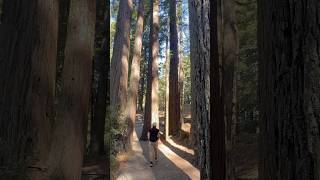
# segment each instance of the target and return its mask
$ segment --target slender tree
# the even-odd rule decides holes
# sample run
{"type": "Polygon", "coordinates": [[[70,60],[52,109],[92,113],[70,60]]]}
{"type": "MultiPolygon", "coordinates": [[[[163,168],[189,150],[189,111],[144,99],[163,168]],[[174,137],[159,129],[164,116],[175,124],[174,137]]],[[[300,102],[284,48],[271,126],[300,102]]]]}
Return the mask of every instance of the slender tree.
{"type": "Polygon", "coordinates": [[[95,21],[96,12],[95,11],[95,1],[77,0],[71,0],[65,54],[64,67],[62,73],[62,88],[61,95],[57,109],[57,116],[54,125],[53,140],[50,153],[49,162],[50,166],[48,168],[45,179],[65,179],[67,180],[80,179],[84,147],[85,126],[87,121],[88,115],[91,80],[91,71],[94,43],[95,21]]]}
{"type": "Polygon", "coordinates": [[[169,82],[169,135],[176,135],[179,133],[180,125],[180,101],[179,80],[179,49],[178,42],[177,21],[176,4],[176,0],[170,0],[169,4],[170,26],[170,61],[169,82]]]}
{"type": "Polygon", "coordinates": [[[142,140],[146,140],[148,139],[147,135],[148,131],[151,127],[151,122],[159,123],[158,106],[158,65],[157,61],[159,49],[158,33],[159,31],[159,0],[151,0],[151,4],[150,33],[150,56],[148,64],[147,87],[146,95],[145,110],[144,122],[142,134],[140,138],[142,140]]]}
{"type": "Polygon", "coordinates": [[[169,137],[169,83],[170,85],[169,80],[170,60],[170,56],[169,43],[169,39],[167,36],[166,41],[166,56],[165,69],[166,87],[166,92],[165,101],[166,99],[165,106],[165,139],[167,140],[169,137]]]}
{"type": "Polygon", "coordinates": [[[259,180],[287,180],[292,179],[296,180],[305,179],[309,179],[316,180],[320,179],[320,148],[319,133],[320,113],[319,109],[320,95],[320,88],[319,83],[320,71],[319,67],[320,61],[320,37],[319,14],[320,10],[319,1],[315,0],[307,1],[279,1],[273,0],[269,1],[263,0],[258,0],[258,38],[259,60],[259,82],[260,130],[260,148],[259,180]]]}
{"type": "Polygon", "coordinates": [[[113,48],[114,50],[112,55],[111,64],[110,82],[112,86],[110,90],[110,99],[111,107],[113,111],[117,111],[118,115],[117,119],[121,122],[124,122],[124,117],[127,105],[127,96],[128,74],[128,64],[130,44],[130,30],[132,11],[133,6],[132,5],[132,0],[120,0],[116,28],[116,32],[115,34],[113,48]]]}
{"type": "Polygon", "coordinates": [[[203,1],[197,0],[189,0],[190,34],[190,47],[191,69],[191,80],[192,110],[192,135],[196,140],[195,145],[197,145],[196,152],[198,152],[198,159],[197,159],[201,177],[201,179],[210,179],[209,174],[210,167],[209,158],[210,157],[209,150],[209,91],[209,70],[208,66],[209,62],[209,35],[208,31],[209,21],[208,17],[209,7],[208,0],[203,1]]]}
{"type": "MultiPolygon", "coordinates": [[[[51,127],[54,117],[55,74],[57,44],[58,34],[58,2],[53,0],[41,1],[5,0],[3,3],[3,11],[1,23],[0,38],[0,96],[0,160],[0,166],[14,172],[20,167],[26,170],[30,179],[43,179],[43,172],[47,167],[47,163],[50,146],[51,134],[51,127]]],[[[1,177],[6,179],[5,173],[1,172],[1,177]]]]}
{"type": "Polygon", "coordinates": [[[127,116],[128,126],[129,144],[130,146],[133,140],[133,133],[135,128],[135,122],[137,107],[137,99],[139,86],[140,72],[140,65],[142,49],[142,39],[144,24],[144,0],[140,0],[138,9],[138,13],[136,27],[135,38],[133,56],[131,67],[131,70],[130,83],[128,95],[128,103],[127,116]]]}

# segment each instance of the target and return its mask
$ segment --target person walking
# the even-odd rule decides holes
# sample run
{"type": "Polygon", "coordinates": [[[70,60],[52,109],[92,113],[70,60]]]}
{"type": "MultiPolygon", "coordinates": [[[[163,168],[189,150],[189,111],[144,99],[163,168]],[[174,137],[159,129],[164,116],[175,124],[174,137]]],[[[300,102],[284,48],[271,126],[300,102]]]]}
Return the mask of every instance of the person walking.
{"type": "Polygon", "coordinates": [[[153,167],[154,162],[157,162],[158,158],[158,141],[160,136],[159,129],[157,129],[157,123],[154,122],[152,125],[152,127],[149,131],[149,142],[151,150],[148,152],[150,152],[149,156],[150,162],[150,167],[153,167]]]}

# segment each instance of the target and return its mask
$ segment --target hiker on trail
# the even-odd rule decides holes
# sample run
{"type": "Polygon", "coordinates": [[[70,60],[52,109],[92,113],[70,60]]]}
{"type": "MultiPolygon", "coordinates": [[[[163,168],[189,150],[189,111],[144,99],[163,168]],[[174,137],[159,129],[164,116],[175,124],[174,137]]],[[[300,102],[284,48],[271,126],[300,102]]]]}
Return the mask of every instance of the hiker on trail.
{"type": "Polygon", "coordinates": [[[156,126],[157,126],[157,123],[154,122],[152,125],[152,127],[149,131],[149,139],[150,143],[149,143],[151,148],[149,156],[150,162],[150,167],[154,166],[153,165],[153,161],[156,162],[157,162],[157,160],[158,156],[157,158],[158,153],[157,155],[158,147],[158,140],[160,136],[159,131],[156,126]]]}

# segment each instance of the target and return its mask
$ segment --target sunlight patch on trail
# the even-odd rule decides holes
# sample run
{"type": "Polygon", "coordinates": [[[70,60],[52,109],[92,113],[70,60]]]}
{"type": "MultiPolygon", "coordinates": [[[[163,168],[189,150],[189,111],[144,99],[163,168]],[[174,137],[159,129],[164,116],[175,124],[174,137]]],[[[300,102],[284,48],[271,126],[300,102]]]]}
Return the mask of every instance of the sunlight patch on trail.
{"type": "Polygon", "coordinates": [[[182,158],[174,152],[168,147],[165,145],[161,143],[160,143],[158,147],[161,152],[173,163],[193,180],[197,180],[200,179],[200,173],[198,169],[196,168],[190,163],[184,159],[182,158]]]}

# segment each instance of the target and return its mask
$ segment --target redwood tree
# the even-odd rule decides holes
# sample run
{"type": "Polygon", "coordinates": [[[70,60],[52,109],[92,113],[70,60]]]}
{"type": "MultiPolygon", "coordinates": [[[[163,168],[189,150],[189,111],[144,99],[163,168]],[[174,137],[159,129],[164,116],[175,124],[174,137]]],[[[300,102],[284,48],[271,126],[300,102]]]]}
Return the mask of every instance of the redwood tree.
{"type": "Polygon", "coordinates": [[[127,103],[127,96],[128,74],[128,64],[130,44],[130,28],[132,12],[132,0],[120,0],[116,26],[116,31],[114,39],[113,50],[114,50],[112,55],[111,64],[110,83],[112,86],[110,89],[110,101],[111,107],[113,112],[117,111],[118,114],[116,118],[121,122],[124,122],[124,115],[127,103]]]}
{"type": "MultiPolygon", "coordinates": [[[[55,72],[57,43],[58,35],[58,2],[53,0],[41,1],[5,0],[3,3],[3,11],[1,23],[0,34],[0,105],[0,166],[11,172],[15,172],[19,167],[26,168],[27,173],[31,179],[43,179],[44,171],[47,167],[47,163],[50,146],[51,134],[51,125],[54,119],[55,72]]],[[[5,172],[2,171],[1,177],[6,179],[5,172]]]]}
{"type": "Polygon", "coordinates": [[[158,35],[159,29],[159,0],[151,0],[151,4],[150,33],[150,58],[148,64],[147,87],[146,95],[145,110],[144,122],[142,134],[140,138],[142,140],[146,140],[148,139],[147,135],[148,131],[151,127],[152,122],[159,123],[158,106],[158,65],[157,61],[159,49],[158,35]]]}
{"type": "Polygon", "coordinates": [[[179,133],[180,125],[180,101],[179,80],[179,55],[178,38],[177,25],[176,0],[170,0],[169,4],[170,26],[170,60],[169,81],[169,135],[176,135],[179,133]]]}
{"type": "Polygon", "coordinates": [[[226,159],[225,136],[225,120],[224,118],[225,114],[225,110],[224,106],[225,102],[224,91],[224,80],[223,78],[224,74],[223,70],[224,62],[222,57],[223,49],[223,41],[222,39],[224,35],[222,25],[223,27],[223,21],[222,6],[223,4],[221,0],[214,0],[210,2],[209,20],[210,22],[210,148],[210,173],[209,177],[213,180],[226,180],[226,159]]]}
{"type": "Polygon", "coordinates": [[[201,179],[209,179],[209,173],[210,165],[209,160],[210,156],[209,151],[209,94],[209,70],[208,66],[209,62],[209,34],[208,32],[209,20],[207,15],[209,11],[208,0],[203,1],[197,0],[189,0],[190,34],[190,48],[191,70],[191,80],[192,110],[192,135],[195,142],[194,146],[196,146],[195,150],[198,155],[197,159],[201,177],[201,179]]]}
{"type": "Polygon", "coordinates": [[[319,84],[320,80],[320,32],[319,19],[320,5],[318,0],[302,1],[298,1],[258,0],[258,38],[259,60],[259,79],[260,133],[260,151],[259,179],[264,180],[287,180],[292,179],[296,180],[305,179],[309,179],[316,180],[320,179],[320,139],[319,135],[320,115],[319,107],[320,97],[320,88],[319,84]]]}
{"type": "Polygon", "coordinates": [[[62,89],[57,110],[57,116],[54,123],[52,143],[49,160],[49,165],[45,179],[68,179],[66,180],[80,179],[84,147],[85,126],[88,118],[89,100],[90,95],[92,62],[94,43],[95,21],[96,12],[95,11],[95,1],[79,0],[71,0],[66,43],[64,66],[62,73],[62,89]]]}
{"type": "Polygon", "coordinates": [[[136,29],[133,56],[131,67],[130,85],[129,88],[128,96],[127,117],[128,125],[129,145],[131,145],[133,138],[133,134],[135,125],[135,121],[137,108],[137,99],[139,86],[140,74],[140,65],[142,46],[142,37],[144,25],[144,0],[140,0],[138,10],[138,16],[137,18],[136,29]]]}

